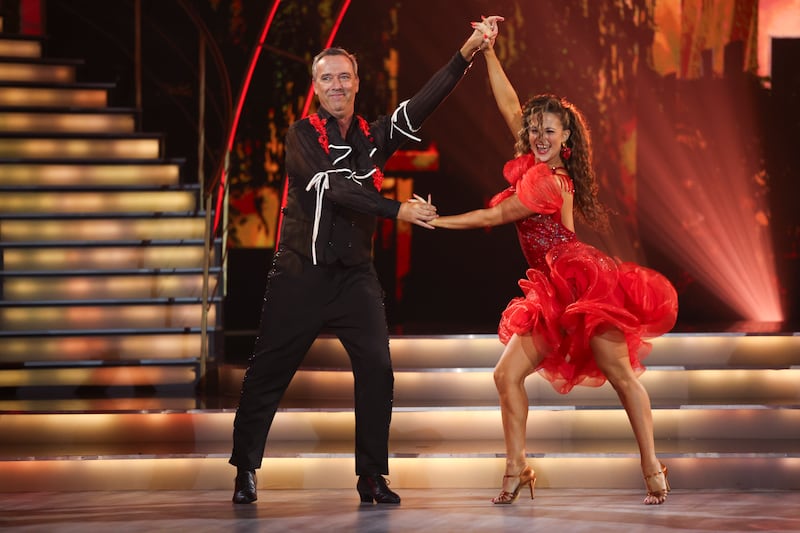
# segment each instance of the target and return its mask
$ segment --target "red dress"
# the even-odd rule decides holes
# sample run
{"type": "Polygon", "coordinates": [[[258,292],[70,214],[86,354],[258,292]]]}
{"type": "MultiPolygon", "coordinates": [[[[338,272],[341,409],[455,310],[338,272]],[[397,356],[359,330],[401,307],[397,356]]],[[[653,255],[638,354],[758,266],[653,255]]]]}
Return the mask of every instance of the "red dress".
{"type": "Polygon", "coordinates": [[[593,335],[615,328],[624,334],[628,347],[630,362],[637,375],[645,370],[641,362],[652,347],[645,339],[661,335],[673,328],[677,315],[677,294],[669,281],[658,272],[631,262],[622,262],[577,239],[576,234],[561,223],[560,211],[563,201],[560,188],[552,176],[554,171],[528,154],[507,162],[503,174],[512,185],[491,199],[492,207],[516,193],[523,204],[536,214],[516,222],[520,245],[529,265],[526,277],[518,282],[524,295],[513,299],[503,311],[498,331],[500,339],[505,345],[513,334],[532,334],[537,349],[544,357],[537,369],[559,393],[567,393],[576,385],[601,386],[607,379],[595,362],[589,342],[593,335]]]}

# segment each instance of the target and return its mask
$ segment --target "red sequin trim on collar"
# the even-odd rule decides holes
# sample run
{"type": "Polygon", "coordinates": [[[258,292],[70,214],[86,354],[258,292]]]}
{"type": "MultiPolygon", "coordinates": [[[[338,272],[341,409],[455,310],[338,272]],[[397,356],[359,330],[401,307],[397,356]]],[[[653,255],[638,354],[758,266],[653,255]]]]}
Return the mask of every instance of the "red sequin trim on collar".
{"type": "MultiPolygon", "coordinates": [[[[309,121],[318,134],[318,141],[324,150],[326,154],[330,154],[330,148],[326,128],[327,119],[321,119],[317,113],[308,116],[309,121]]],[[[371,134],[367,121],[362,117],[358,115],[356,117],[359,128],[365,136],[369,142],[371,149],[374,148],[374,140],[371,134]]],[[[381,170],[375,165],[373,175],[372,173],[374,187],[379,191],[381,190],[384,176],[381,170]]]]}

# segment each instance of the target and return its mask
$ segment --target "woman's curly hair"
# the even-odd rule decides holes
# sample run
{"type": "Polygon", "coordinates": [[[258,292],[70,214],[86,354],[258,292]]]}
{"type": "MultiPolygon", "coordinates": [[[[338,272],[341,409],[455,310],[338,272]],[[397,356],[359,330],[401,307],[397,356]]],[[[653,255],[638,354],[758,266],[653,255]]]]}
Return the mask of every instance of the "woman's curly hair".
{"type": "Polygon", "coordinates": [[[530,128],[535,125],[541,132],[544,113],[551,113],[559,118],[564,128],[571,132],[565,144],[571,149],[571,157],[567,159],[562,158],[565,168],[573,181],[575,206],[580,219],[595,229],[608,230],[608,211],[598,198],[598,187],[592,164],[592,148],[589,128],[583,115],[572,103],[563,98],[550,94],[542,94],[531,97],[522,108],[523,128],[519,131],[515,149],[517,157],[532,152],[529,137],[530,128]]]}

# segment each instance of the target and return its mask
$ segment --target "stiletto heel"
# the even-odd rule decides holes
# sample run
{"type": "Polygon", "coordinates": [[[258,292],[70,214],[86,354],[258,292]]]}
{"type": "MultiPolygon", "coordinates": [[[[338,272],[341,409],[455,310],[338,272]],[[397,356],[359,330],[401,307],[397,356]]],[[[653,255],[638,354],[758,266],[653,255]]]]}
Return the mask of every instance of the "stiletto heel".
{"type": "Polygon", "coordinates": [[[511,504],[518,498],[521,488],[527,485],[530,491],[531,499],[534,499],[534,493],[536,477],[534,470],[530,466],[526,466],[519,475],[504,475],[502,479],[511,478],[518,478],[519,482],[512,492],[502,490],[498,496],[492,499],[492,503],[497,504],[511,504]]]}
{"type": "Polygon", "coordinates": [[[661,462],[661,470],[657,472],[644,476],[646,487],[648,491],[644,501],[645,504],[650,505],[658,505],[663,503],[666,501],[667,495],[671,490],[667,476],[668,476],[668,468],[661,462]],[[664,481],[664,489],[659,486],[655,489],[651,488],[650,480],[656,480],[659,475],[663,475],[664,481]]]}

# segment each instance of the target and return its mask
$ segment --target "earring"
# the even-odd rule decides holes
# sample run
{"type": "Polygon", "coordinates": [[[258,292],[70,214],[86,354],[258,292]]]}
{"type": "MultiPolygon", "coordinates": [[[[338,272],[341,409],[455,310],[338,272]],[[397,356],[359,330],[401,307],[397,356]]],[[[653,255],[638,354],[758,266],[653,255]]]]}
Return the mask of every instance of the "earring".
{"type": "Polygon", "coordinates": [[[571,156],[572,152],[571,148],[569,147],[564,143],[563,142],[560,151],[560,157],[564,160],[569,160],[571,156]]]}

